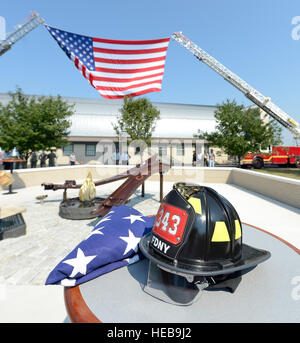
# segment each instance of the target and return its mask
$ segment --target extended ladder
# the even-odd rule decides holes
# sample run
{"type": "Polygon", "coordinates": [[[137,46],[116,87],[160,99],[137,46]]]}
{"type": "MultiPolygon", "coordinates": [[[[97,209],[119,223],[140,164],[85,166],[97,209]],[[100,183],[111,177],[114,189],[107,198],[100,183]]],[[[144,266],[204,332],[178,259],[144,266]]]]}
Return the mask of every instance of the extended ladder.
{"type": "Polygon", "coordinates": [[[18,28],[13,32],[4,40],[0,42],[0,56],[2,55],[11,48],[11,46],[30,32],[39,25],[44,23],[44,19],[37,14],[36,12],[32,12],[29,17],[29,18],[24,24],[18,25],[18,28]]]}
{"type": "Polygon", "coordinates": [[[249,99],[268,114],[279,122],[290,131],[293,135],[296,141],[300,138],[300,127],[298,123],[292,118],[277,106],[268,98],[263,95],[238,76],[232,72],[218,61],[182,34],[182,32],[174,32],[171,37],[178,42],[183,46],[190,51],[201,61],[207,65],[239,90],[249,99]]]}

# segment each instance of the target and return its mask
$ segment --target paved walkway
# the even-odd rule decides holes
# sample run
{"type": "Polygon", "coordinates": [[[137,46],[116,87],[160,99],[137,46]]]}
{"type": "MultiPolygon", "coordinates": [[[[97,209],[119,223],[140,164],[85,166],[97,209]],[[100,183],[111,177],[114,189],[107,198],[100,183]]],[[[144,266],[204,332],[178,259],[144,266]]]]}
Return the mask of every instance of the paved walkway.
{"type": "MultiPolygon", "coordinates": [[[[24,287],[18,291],[28,295],[31,300],[45,299],[49,296],[44,317],[37,311],[33,313],[34,306],[32,301],[28,303],[32,316],[24,321],[60,322],[66,317],[63,301],[62,286],[43,286],[47,277],[53,268],[79,243],[83,240],[95,225],[98,219],[74,221],[61,218],[58,214],[59,204],[62,199],[63,190],[53,191],[44,191],[41,186],[24,189],[16,189],[17,194],[8,195],[0,194],[0,207],[7,206],[22,206],[26,208],[24,215],[27,226],[27,234],[23,236],[0,241],[0,321],[23,321],[24,317],[20,317],[14,312],[4,314],[4,310],[11,311],[12,304],[17,298],[16,294],[19,285],[24,287]],[[42,205],[36,198],[36,195],[48,194],[48,196],[42,205]],[[57,316],[53,315],[52,307],[56,304],[57,316]],[[32,292],[30,297],[30,288],[32,292]]],[[[264,229],[282,238],[300,250],[300,210],[286,205],[237,186],[224,184],[206,184],[215,189],[233,204],[240,216],[241,221],[264,229]]],[[[135,208],[145,215],[155,214],[159,206],[159,183],[147,181],[145,189],[145,198],[140,197],[141,191],[137,190],[128,205],[135,208]]],[[[97,187],[97,196],[107,196],[123,182],[121,181],[97,187]]],[[[164,182],[164,194],[171,190],[173,183],[164,182]]],[[[68,197],[78,197],[78,190],[68,190],[68,197]]],[[[24,304],[28,301],[24,298],[24,304]]]]}

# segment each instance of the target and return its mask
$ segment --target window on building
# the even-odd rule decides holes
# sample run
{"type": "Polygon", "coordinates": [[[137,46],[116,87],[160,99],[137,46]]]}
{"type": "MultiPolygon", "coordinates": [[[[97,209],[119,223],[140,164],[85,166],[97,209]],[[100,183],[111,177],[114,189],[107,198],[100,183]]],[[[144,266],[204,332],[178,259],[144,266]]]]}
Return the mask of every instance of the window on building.
{"type": "Polygon", "coordinates": [[[96,154],[96,144],[86,144],[85,147],[85,156],[95,156],[96,154]]]}
{"type": "Polygon", "coordinates": [[[72,144],[64,146],[63,147],[63,155],[66,156],[70,156],[71,154],[74,150],[74,145],[72,144]]]}
{"type": "Polygon", "coordinates": [[[159,156],[161,157],[166,155],[167,153],[167,147],[166,145],[162,145],[158,147],[159,151],[159,156]]]}
{"type": "Polygon", "coordinates": [[[176,145],[176,150],[177,156],[184,156],[185,151],[184,148],[184,143],[181,143],[176,145]]]}

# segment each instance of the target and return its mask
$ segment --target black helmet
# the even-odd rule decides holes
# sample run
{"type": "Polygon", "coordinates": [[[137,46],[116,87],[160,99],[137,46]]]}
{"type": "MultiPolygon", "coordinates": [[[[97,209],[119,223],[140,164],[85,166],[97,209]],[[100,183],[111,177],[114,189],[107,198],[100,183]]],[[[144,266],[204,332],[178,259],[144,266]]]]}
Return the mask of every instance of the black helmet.
{"type": "Polygon", "coordinates": [[[142,238],[139,244],[142,252],[148,259],[160,268],[168,272],[184,276],[190,281],[201,280],[208,284],[216,283],[237,273],[255,266],[270,257],[270,252],[251,247],[242,243],[242,227],[240,219],[236,211],[230,202],[211,188],[195,184],[181,183],[176,183],[163,200],[156,216],[152,232],[142,238]]]}

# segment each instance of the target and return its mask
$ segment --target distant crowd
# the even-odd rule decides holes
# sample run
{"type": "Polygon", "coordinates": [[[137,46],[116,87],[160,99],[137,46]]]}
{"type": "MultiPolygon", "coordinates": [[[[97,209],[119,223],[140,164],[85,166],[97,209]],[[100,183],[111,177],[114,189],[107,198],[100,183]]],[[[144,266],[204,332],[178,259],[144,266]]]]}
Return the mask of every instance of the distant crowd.
{"type": "MultiPolygon", "coordinates": [[[[32,168],[36,168],[37,166],[42,167],[54,167],[56,164],[56,159],[57,157],[54,151],[55,150],[50,150],[50,153],[45,153],[47,152],[43,151],[39,154],[35,151],[32,152],[29,160],[31,169],[32,168]]],[[[27,168],[26,161],[25,157],[21,154],[20,155],[16,149],[12,150],[14,151],[5,152],[5,151],[0,153],[0,168],[3,169],[10,169],[11,167],[10,163],[9,163],[4,160],[7,160],[11,158],[16,158],[24,161],[22,162],[14,162],[14,167],[13,169],[23,168],[27,168]]]]}
{"type": "Polygon", "coordinates": [[[215,155],[213,149],[208,150],[210,151],[201,151],[201,152],[197,154],[195,150],[193,152],[193,159],[192,164],[193,166],[210,167],[214,167],[215,165],[215,155]]]}
{"type": "Polygon", "coordinates": [[[38,155],[35,151],[32,152],[30,158],[30,164],[31,168],[36,168],[39,160],[39,163],[40,167],[46,167],[47,165],[47,159],[48,161],[48,166],[50,167],[54,167],[56,163],[55,164],[56,160],[57,157],[54,151],[52,149],[51,152],[48,154],[43,151],[38,155]]]}
{"type": "MultiPolygon", "coordinates": [[[[44,150],[40,152],[32,151],[29,160],[30,168],[45,167],[52,167],[56,166],[57,157],[54,150],[50,150],[50,153],[46,153],[44,150]]],[[[207,150],[209,151],[204,150],[197,154],[195,149],[193,152],[192,164],[193,166],[210,167],[215,167],[215,155],[213,149],[207,150]]],[[[12,150],[14,151],[6,152],[0,151],[0,169],[10,169],[11,167],[10,163],[6,163],[5,160],[11,158],[18,158],[24,161],[22,162],[14,163],[13,169],[27,168],[27,163],[25,157],[18,153],[16,149],[12,150]]],[[[122,153],[116,152],[112,154],[112,161],[117,165],[128,165],[130,157],[126,152],[122,153]]],[[[69,156],[69,165],[73,166],[78,163],[74,151],[69,156]]]]}
{"type": "MultiPolygon", "coordinates": [[[[50,150],[50,153],[46,153],[44,150],[40,152],[32,151],[28,160],[29,164],[28,165],[25,157],[18,153],[19,152],[15,149],[12,151],[7,152],[3,151],[0,151],[0,169],[7,169],[7,170],[11,169],[11,162],[5,161],[11,158],[15,158],[24,161],[19,161],[13,162],[13,169],[28,168],[26,167],[34,168],[41,167],[39,168],[48,167],[52,167],[56,166],[57,162],[56,163],[57,157],[54,150],[50,150]]],[[[121,165],[128,165],[130,157],[126,152],[121,153],[117,152],[112,154],[112,160],[114,164],[121,165]]],[[[73,150],[69,156],[69,165],[74,166],[72,165],[78,164],[74,151],[73,150]]]]}

